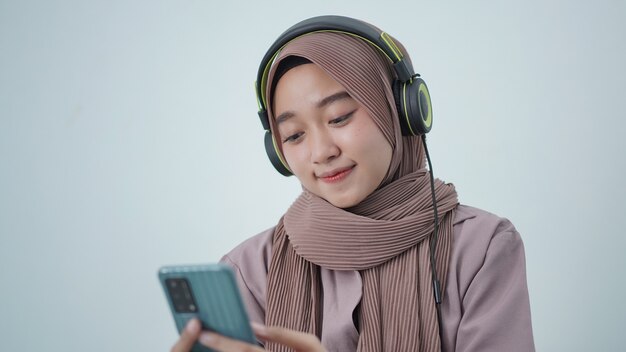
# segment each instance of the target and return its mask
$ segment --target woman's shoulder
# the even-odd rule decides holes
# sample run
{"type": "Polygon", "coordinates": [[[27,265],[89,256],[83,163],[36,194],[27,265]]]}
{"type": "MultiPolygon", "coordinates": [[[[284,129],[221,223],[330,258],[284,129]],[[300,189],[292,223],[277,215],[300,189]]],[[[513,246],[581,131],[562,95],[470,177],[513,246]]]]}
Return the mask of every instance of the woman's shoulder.
{"type": "Polygon", "coordinates": [[[455,241],[457,236],[471,237],[473,241],[481,240],[486,241],[491,241],[493,237],[505,234],[519,237],[519,234],[513,224],[506,218],[478,208],[462,204],[457,207],[454,221],[453,221],[455,232],[455,241]]]}
{"type": "Polygon", "coordinates": [[[521,250],[523,253],[523,245],[521,237],[514,225],[508,219],[481,209],[465,205],[459,205],[457,209],[454,221],[453,256],[453,261],[463,262],[467,270],[473,266],[475,270],[479,269],[489,252],[500,251],[521,250]],[[475,265],[467,265],[474,262],[475,265]]]}
{"type": "Polygon", "coordinates": [[[245,240],[235,247],[222,258],[221,262],[226,262],[240,269],[267,267],[271,253],[272,238],[274,231],[274,227],[271,227],[245,240]]]}
{"type": "Polygon", "coordinates": [[[514,226],[508,219],[481,209],[465,205],[459,205],[454,219],[454,233],[450,263],[450,274],[456,277],[457,282],[464,282],[468,286],[480,270],[485,270],[486,266],[502,267],[506,266],[524,268],[524,247],[520,234],[514,226]]]}

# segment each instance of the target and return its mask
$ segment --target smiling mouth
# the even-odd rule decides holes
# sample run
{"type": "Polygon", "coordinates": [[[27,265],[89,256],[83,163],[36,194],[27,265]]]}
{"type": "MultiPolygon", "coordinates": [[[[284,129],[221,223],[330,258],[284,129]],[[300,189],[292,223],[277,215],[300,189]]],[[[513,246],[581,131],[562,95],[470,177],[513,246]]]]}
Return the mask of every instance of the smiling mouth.
{"type": "Polygon", "coordinates": [[[355,166],[351,166],[351,167],[344,168],[336,171],[334,171],[328,174],[322,174],[325,176],[319,176],[318,178],[324,182],[329,183],[336,183],[341,181],[347,177],[352,171],[354,167],[355,166]]]}

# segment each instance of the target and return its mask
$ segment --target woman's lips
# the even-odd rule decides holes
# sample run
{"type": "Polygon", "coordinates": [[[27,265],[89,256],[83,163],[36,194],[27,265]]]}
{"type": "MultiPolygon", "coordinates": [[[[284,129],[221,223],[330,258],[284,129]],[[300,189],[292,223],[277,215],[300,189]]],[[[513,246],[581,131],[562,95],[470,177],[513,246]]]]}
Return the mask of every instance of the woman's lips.
{"type": "Polygon", "coordinates": [[[355,166],[349,166],[351,167],[342,168],[325,173],[324,173],[317,177],[324,182],[329,183],[336,183],[341,181],[347,177],[352,171],[354,167],[355,166]]]}

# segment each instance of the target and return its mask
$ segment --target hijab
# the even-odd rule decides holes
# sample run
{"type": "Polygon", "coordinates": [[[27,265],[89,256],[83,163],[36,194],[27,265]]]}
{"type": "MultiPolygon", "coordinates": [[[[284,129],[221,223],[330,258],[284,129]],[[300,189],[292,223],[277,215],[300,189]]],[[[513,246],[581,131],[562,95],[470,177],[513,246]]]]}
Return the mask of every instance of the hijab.
{"type": "MultiPolygon", "coordinates": [[[[320,269],[358,271],[362,279],[362,298],[356,312],[359,330],[358,351],[440,351],[439,330],[433,292],[429,249],[434,227],[434,218],[428,172],[425,166],[425,155],[419,137],[402,136],[391,84],[395,77],[390,61],[378,49],[361,39],[338,32],[315,32],[298,37],[287,44],[277,56],[269,72],[268,82],[273,82],[280,63],[287,58],[300,57],[318,66],[345,88],[347,92],[365,108],[392,147],[392,158],[388,171],[379,188],[354,207],[341,209],[305,189],[288,209],[275,228],[272,241],[272,255],[268,272],[266,312],[266,324],[280,326],[321,336],[323,320],[334,317],[322,317],[323,293],[320,269]]],[[[439,223],[436,263],[440,281],[445,284],[452,242],[452,223],[458,202],[454,185],[435,180],[435,186],[439,223]]],[[[266,88],[271,129],[276,137],[278,133],[272,109],[272,83],[266,88]]],[[[286,347],[270,343],[265,347],[273,351],[288,351],[286,347]]]]}

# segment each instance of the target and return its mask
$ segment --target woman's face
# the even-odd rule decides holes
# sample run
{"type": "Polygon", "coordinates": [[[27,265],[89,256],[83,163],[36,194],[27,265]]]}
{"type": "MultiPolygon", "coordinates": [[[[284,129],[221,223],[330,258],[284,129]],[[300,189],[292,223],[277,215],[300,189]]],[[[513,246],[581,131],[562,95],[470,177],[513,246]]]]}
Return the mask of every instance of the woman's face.
{"type": "Polygon", "coordinates": [[[392,158],[392,148],[363,106],[347,94],[344,87],[333,79],[315,64],[304,64],[288,70],[279,81],[274,92],[273,110],[278,130],[277,140],[280,139],[284,156],[291,170],[306,189],[337,207],[344,208],[356,205],[378,188],[386,174],[392,158]]]}

